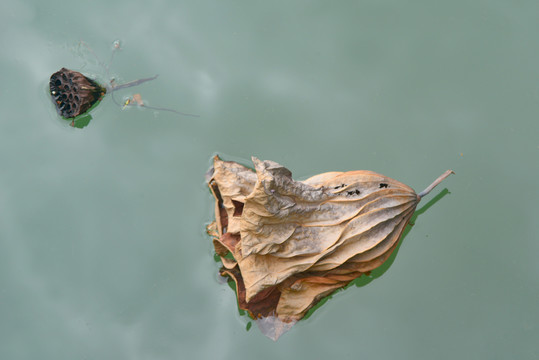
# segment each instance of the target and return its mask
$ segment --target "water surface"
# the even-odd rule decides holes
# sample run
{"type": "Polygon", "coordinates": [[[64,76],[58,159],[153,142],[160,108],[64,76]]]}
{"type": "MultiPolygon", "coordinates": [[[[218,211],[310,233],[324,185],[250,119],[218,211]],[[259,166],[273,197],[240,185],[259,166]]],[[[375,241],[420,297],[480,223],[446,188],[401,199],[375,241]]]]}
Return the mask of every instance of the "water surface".
{"type": "Polygon", "coordinates": [[[538,199],[536,185],[539,174],[539,86],[538,2],[417,2],[285,1],[239,3],[210,1],[94,1],[86,4],[5,0],[0,7],[1,86],[0,96],[0,359],[173,359],[186,358],[243,359],[334,358],[418,359],[495,358],[537,359],[539,330],[538,199]],[[340,292],[274,344],[237,312],[235,294],[218,280],[211,242],[203,228],[212,218],[213,203],[203,178],[216,152],[228,159],[247,161],[253,155],[282,163],[300,180],[321,172],[366,169],[385,174],[420,190],[449,167],[457,172],[428,198],[447,188],[450,192],[420,216],[405,239],[391,268],[372,283],[340,292]],[[202,115],[197,119],[133,108],[122,111],[108,96],[93,110],[87,127],[77,130],[57,116],[47,93],[48,76],[65,66],[106,82],[110,79],[91,54],[77,46],[82,39],[106,62],[116,39],[124,46],[116,55],[109,75],[122,82],[159,74],[159,78],[136,89],[149,104],[202,115]]]}

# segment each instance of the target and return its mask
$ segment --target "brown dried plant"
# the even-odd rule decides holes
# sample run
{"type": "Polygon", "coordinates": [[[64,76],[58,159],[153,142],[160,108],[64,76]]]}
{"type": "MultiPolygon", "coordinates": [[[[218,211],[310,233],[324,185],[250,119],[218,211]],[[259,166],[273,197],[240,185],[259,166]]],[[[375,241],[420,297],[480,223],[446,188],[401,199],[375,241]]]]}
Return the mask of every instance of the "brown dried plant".
{"type": "Polygon", "coordinates": [[[294,181],[289,170],[272,161],[261,161],[253,157],[255,171],[235,162],[223,161],[216,155],[208,183],[215,200],[215,221],[208,226],[208,233],[212,236],[216,253],[220,256],[223,264],[221,274],[235,281],[239,307],[264,324],[265,334],[275,339],[306,314],[318,301],[362,275],[382,265],[396,248],[403,232],[421,199],[453,171],[448,170],[419,195],[409,186],[385,176],[369,171],[329,172],[314,176],[304,181],[294,181]]]}

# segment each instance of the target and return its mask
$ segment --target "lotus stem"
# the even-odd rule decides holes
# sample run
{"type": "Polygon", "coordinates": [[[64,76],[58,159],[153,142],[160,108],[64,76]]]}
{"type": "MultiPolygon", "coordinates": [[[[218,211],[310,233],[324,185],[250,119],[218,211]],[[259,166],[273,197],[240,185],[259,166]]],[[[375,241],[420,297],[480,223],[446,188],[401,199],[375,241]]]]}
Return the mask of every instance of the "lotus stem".
{"type": "Polygon", "coordinates": [[[424,190],[417,195],[421,198],[428,194],[432,190],[440,183],[451,174],[454,174],[454,171],[450,170],[448,170],[445,172],[440,176],[431,184],[424,190]]]}
{"type": "Polygon", "coordinates": [[[152,76],[154,77],[140,79],[126,83],[110,87],[111,92],[126,88],[127,88],[139,85],[145,82],[153,80],[157,78],[158,76],[159,75],[152,76]]]}

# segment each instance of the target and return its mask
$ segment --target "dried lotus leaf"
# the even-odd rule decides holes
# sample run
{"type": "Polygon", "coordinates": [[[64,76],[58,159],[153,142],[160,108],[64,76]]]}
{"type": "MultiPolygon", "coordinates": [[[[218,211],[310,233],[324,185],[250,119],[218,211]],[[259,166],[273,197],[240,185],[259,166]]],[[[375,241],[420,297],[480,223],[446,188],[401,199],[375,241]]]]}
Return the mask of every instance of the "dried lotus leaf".
{"type": "Polygon", "coordinates": [[[294,181],[289,170],[272,161],[261,161],[253,157],[255,171],[234,162],[225,162],[215,156],[213,170],[209,176],[208,182],[216,201],[216,226],[212,226],[216,253],[223,259],[223,273],[232,277],[236,283],[239,306],[257,319],[272,316],[281,322],[294,322],[302,318],[308,310],[322,298],[335,290],[345,286],[358,277],[382,265],[396,248],[404,230],[422,197],[452,172],[448,171],[418,196],[409,186],[388,177],[369,171],[330,172],[317,175],[303,181],[294,181]],[[265,294],[271,294],[271,301],[264,301],[265,294]],[[259,304],[264,304],[262,312],[259,304]]]}

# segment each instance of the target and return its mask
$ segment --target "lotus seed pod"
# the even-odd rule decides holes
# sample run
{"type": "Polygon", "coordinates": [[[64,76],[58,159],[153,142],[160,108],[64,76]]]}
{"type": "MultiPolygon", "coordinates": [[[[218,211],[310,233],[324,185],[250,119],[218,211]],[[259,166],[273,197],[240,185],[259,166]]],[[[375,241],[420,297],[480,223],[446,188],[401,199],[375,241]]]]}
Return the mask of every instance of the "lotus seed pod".
{"type": "Polygon", "coordinates": [[[73,118],[86,112],[106,93],[106,89],[93,80],[78,72],[63,68],[50,76],[50,92],[58,112],[63,118],[73,118]]]}

